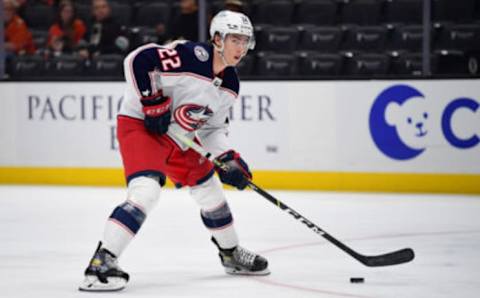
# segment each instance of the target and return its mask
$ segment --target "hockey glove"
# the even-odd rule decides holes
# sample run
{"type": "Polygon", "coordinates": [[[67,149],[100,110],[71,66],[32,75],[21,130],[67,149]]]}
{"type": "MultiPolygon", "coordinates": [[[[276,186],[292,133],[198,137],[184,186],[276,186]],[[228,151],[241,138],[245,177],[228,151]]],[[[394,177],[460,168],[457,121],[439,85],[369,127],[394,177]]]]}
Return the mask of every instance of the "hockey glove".
{"type": "Polygon", "coordinates": [[[170,124],[171,117],[171,113],[170,108],[171,108],[172,100],[170,97],[163,96],[163,94],[159,94],[157,97],[145,99],[142,99],[141,102],[143,106],[143,111],[145,115],[144,124],[146,129],[153,134],[162,135],[167,132],[170,124]]]}
{"type": "Polygon", "coordinates": [[[217,160],[221,162],[226,165],[226,170],[218,167],[215,168],[223,184],[224,183],[233,186],[240,190],[242,190],[248,185],[249,181],[252,177],[252,175],[247,164],[240,156],[240,154],[232,150],[230,150],[217,157],[217,160]]]}

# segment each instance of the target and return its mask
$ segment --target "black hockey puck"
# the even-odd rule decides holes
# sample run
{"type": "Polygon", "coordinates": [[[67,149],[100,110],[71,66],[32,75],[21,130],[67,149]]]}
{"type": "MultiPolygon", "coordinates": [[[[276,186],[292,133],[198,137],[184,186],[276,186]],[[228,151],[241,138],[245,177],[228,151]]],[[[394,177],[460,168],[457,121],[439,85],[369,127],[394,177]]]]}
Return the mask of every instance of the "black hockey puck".
{"type": "Polygon", "coordinates": [[[350,282],[353,283],[362,283],[364,282],[364,278],[360,277],[352,277],[351,279],[350,277],[350,282]]]}

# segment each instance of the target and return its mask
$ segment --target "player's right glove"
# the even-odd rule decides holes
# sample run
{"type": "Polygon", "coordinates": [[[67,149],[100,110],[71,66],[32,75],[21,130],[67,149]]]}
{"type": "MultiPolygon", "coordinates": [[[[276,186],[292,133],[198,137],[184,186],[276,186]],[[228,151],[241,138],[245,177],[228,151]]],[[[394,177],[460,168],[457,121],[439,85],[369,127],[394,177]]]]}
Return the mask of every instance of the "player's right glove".
{"type": "Polygon", "coordinates": [[[144,124],[146,129],[150,132],[158,135],[162,135],[167,132],[170,124],[171,118],[171,109],[172,99],[163,95],[162,93],[161,93],[154,97],[144,98],[140,100],[143,106],[143,111],[145,115],[144,124]]]}
{"type": "Polygon", "coordinates": [[[226,184],[233,186],[242,191],[248,184],[250,179],[252,179],[252,175],[247,164],[240,156],[240,154],[232,150],[230,150],[217,157],[217,160],[221,162],[226,165],[225,169],[217,167],[215,169],[219,175],[221,181],[226,184]]]}

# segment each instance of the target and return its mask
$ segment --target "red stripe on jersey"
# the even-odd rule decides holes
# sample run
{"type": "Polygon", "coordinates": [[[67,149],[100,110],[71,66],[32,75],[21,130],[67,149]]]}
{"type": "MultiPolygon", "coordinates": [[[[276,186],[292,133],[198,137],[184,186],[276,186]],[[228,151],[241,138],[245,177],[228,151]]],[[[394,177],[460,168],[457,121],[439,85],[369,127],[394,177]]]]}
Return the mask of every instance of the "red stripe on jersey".
{"type": "Polygon", "coordinates": [[[115,224],[116,224],[122,228],[129,234],[133,237],[135,236],[135,233],[132,231],[125,225],[119,221],[115,219],[109,218],[108,220],[115,224]]]}
{"type": "MultiPolygon", "coordinates": [[[[174,73],[161,73],[161,76],[169,76],[173,77],[178,76],[188,76],[205,81],[209,82],[213,82],[213,79],[199,75],[194,73],[188,72],[178,72],[174,73]]],[[[229,93],[236,98],[239,97],[237,96],[239,95],[230,89],[222,87],[219,88],[219,89],[228,93],[229,93]]]]}
{"type": "Polygon", "coordinates": [[[162,73],[162,76],[189,76],[202,80],[210,82],[212,82],[212,79],[194,73],[188,72],[178,72],[174,73],[162,73]]]}
{"type": "Polygon", "coordinates": [[[227,92],[234,96],[236,99],[238,96],[238,94],[234,92],[230,89],[222,87],[218,88],[223,91],[227,92]]]}

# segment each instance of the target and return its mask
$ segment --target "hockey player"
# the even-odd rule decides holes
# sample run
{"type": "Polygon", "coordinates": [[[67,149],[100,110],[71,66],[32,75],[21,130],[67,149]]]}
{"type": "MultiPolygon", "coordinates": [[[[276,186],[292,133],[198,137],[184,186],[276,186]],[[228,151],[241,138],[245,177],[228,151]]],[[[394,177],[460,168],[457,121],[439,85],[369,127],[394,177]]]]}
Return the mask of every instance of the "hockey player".
{"type": "Polygon", "coordinates": [[[218,249],[221,263],[228,274],[269,275],[267,259],[240,246],[230,210],[222,188],[222,182],[243,190],[252,176],[246,163],[237,152],[232,149],[227,141],[228,112],[238,95],[239,81],[234,67],[255,44],[252,25],[248,17],[241,13],[221,10],[212,20],[210,28],[211,44],[178,41],[166,46],[147,44],[131,52],[125,59],[124,68],[127,85],[124,99],[117,120],[117,133],[128,187],[126,201],[115,208],[107,221],[103,236],[85,272],[85,279],[79,290],[92,291],[111,291],[123,289],[130,278],[118,265],[117,260],[139,229],[149,213],[156,205],[167,175],[178,187],[189,186],[191,196],[200,206],[203,223],[211,233],[213,242],[218,249]],[[215,168],[211,162],[185,146],[174,137],[179,134],[186,136],[200,144],[229,166],[227,170],[215,168]]]}

